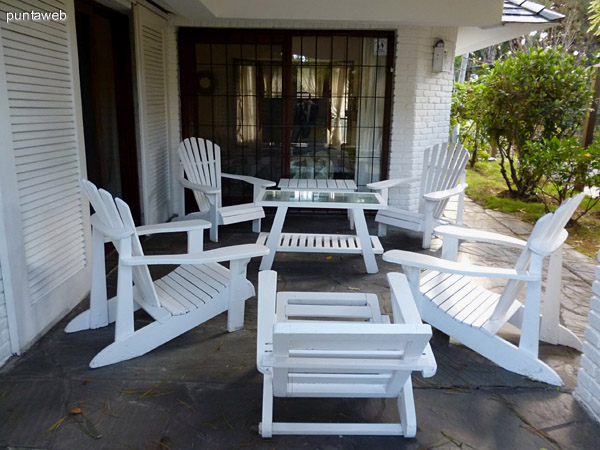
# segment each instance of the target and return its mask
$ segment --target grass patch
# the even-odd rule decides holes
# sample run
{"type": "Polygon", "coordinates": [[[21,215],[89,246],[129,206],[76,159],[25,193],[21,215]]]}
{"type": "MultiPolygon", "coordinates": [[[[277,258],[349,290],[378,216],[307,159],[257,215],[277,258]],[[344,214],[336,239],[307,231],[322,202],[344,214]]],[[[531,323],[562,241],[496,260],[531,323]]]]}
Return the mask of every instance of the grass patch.
{"type": "MultiPolygon", "coordinates": [[[[467,182],[469,186],[466,191],[467,195],[478,204],[488,209],[495,210],[513,215],[526,222],[533,224],[539,218],[545,214],[544,204],[540,202],[525,202],[504,197],[503,193],[507,190],[505,182],[500,171],[500,165],[498,161],[478,162],[473,170],[467,170],[467,182]]],[[[569,236],[567,242],[581,252],[595,259],[597,258],[600,247],[600,205],[596,205],[594,209],[581,218],[576,226],[568,228],[569,236]]]]}

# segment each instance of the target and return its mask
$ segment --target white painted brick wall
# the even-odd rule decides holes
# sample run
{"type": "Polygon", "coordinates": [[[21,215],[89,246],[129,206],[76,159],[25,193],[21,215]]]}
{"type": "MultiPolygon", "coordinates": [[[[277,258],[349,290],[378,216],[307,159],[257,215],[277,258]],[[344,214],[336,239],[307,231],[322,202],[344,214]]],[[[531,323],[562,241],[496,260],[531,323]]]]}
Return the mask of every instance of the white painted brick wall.
{"type": "MultiPolygon", "coordinates": [[[[583,354],[581,358],[581,368],[579,369],[577,386],[574,395],[580,402],[591,414],[594,418],[600,422],[600,265],[596,269],[596,280],[593,286],[593,291],[594,295],[590,303],[589,322],[588,326],[585,331],[585,336],[587,340],[583,346],[583,354]]],[[[600,252],[597,259],[600,261],[600,252]]]]}
{"type": "Polygon", "coordinates": [[[0,268],[0,366],[11,356],[11,352],[9,332],[5,297],[4,290],[4,286],[2,277],[1,266],[0,268]]]}
{"type": "MultiPolygon", "coordinates": [[[[396,55],[393,85],[393,98],[391,128],[391,143],[389,163],[389,178],[412,177],[420,174],[424,150],[428,147],[448,140],[451,99],[453,80],[453,65],[457,28],[451,27],[388,25],[354,22],[323,22],[244,20],[190,21],[182,17],[175,17],[173,23],[178,26],[277,29],[275,28],[302,29],[354,30],[393,29],[397,32],[396,55]],[[444,39],[449,68],[448,72],[432,73],[433,46],[438,39],[444,39]]],[[[413,185],[390,191],[390,203],[409,210],[417,210],[419,201],[419,186],[418,182],[413,185]]],[[[173,54],[177,54],[175,45],[173,54]]]]}
{"type": "MultiPolygon", "coordinates": [[[[391,146],[389,168],[389,178],[400,178],[417,176],[421,174],[424,150],[434,144],[447,141],[448,137],[453,75],[452,71],[439,73],[432,73],[433,46],[437,39],[444,39],[449,68],[453,68],[454,48],[457,29],[452,27],[398,27],[397,32],[396,61],[394,79],[394,100],[392,113],[391,146]]],[[[419,183],[416,182],[409,186],[394,190],[390,194],[389,203],[412,211],[418,209],[419,199],[419,183]]]]}

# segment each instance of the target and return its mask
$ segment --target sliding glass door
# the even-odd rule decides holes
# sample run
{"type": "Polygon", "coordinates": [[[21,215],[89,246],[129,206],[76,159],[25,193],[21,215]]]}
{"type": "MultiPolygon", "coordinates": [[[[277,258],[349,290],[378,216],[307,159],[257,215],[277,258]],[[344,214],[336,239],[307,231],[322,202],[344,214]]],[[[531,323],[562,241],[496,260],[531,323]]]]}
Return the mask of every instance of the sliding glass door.
{"type": "MultiPolygon", "coordinates": [[[[354,179],[359,186],[381,179],[389,151],[390,75],[393,58],[390,45],[393,41],[393,33],[330,32],[182,29],[179,36],[181,67],[182,118],[184,137],[197,136],[209,139],[220,145],[224,171],[261,177],[276,181],[280,178],[319,178],[354,179]]],[[[241,184],[226,186],[226,195],[232,197],[248,196],[250,192],[243,192],[241,184]]]]}

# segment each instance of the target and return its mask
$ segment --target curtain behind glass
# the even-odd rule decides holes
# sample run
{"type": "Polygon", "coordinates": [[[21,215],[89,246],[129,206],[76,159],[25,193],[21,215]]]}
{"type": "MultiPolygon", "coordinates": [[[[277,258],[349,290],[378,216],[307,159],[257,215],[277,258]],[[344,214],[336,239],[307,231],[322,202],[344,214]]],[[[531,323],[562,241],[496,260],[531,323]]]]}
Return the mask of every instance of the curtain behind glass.
{"type": "Polygon", "coordinates": [[[237,103],[236,132],[237,144],[243,144],[254,143],[257,139],[257,127],[258,123],[257,110],[256,73],[256,67],[248,65],[241,65],[238,89],[237,103]]]}
{"type": "Polygon", "coordinates": [[[384,115],[383,99],[376,99],[378,82],[377,77],[377,67],[376,38],[364,38],[363,43],[363,65],[361,77],[360,104],[358,112],[358,140],[357,159],[355,179],[360,186],[379,179],[379,167],[373,166],[374,162],[373,157],[381,155],[382,143],[382,131],[384,115]]]}

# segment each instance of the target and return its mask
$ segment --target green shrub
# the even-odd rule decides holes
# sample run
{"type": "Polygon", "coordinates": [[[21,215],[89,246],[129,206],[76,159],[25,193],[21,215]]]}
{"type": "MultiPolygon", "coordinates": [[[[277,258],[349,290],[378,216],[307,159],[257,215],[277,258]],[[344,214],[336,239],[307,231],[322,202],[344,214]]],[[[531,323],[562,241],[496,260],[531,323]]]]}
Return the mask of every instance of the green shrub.
{"type": "Polygon", "coordinates": [[[561,49],[545,48],[532,48],[526,52],[518,52],[499,62],[490,70],[479,78],[472,101],[477,113],[474,118],[492,146],[499,150],[502,175],[512,196],[518,198],[527,198],[533,195],[541,175],[532,164],[529,153],[538,147],[529,146],[528,142],[547,142],[554,137],[561,139],[571,137],[577,132],[590,105],[592,96],[589,69],[577,65],[571,55],[562,53],[561,49]]]}
{"type": "MultiPolygon", "coordinates": [[[[538,187],[545,204],[548,205],[548,198],[559,204],[585,187],[600,186],[600,141],[597,140],[587,148],[582,145],[579,139],[575,137],[561,139],[553,138],[536,142],[527,142],[526,158],[523,162],[540,182],[538,187]]],[[[574,220],[578,219],[598,203],[598,198],[585,202],[585,206],[574,220]]]]}

